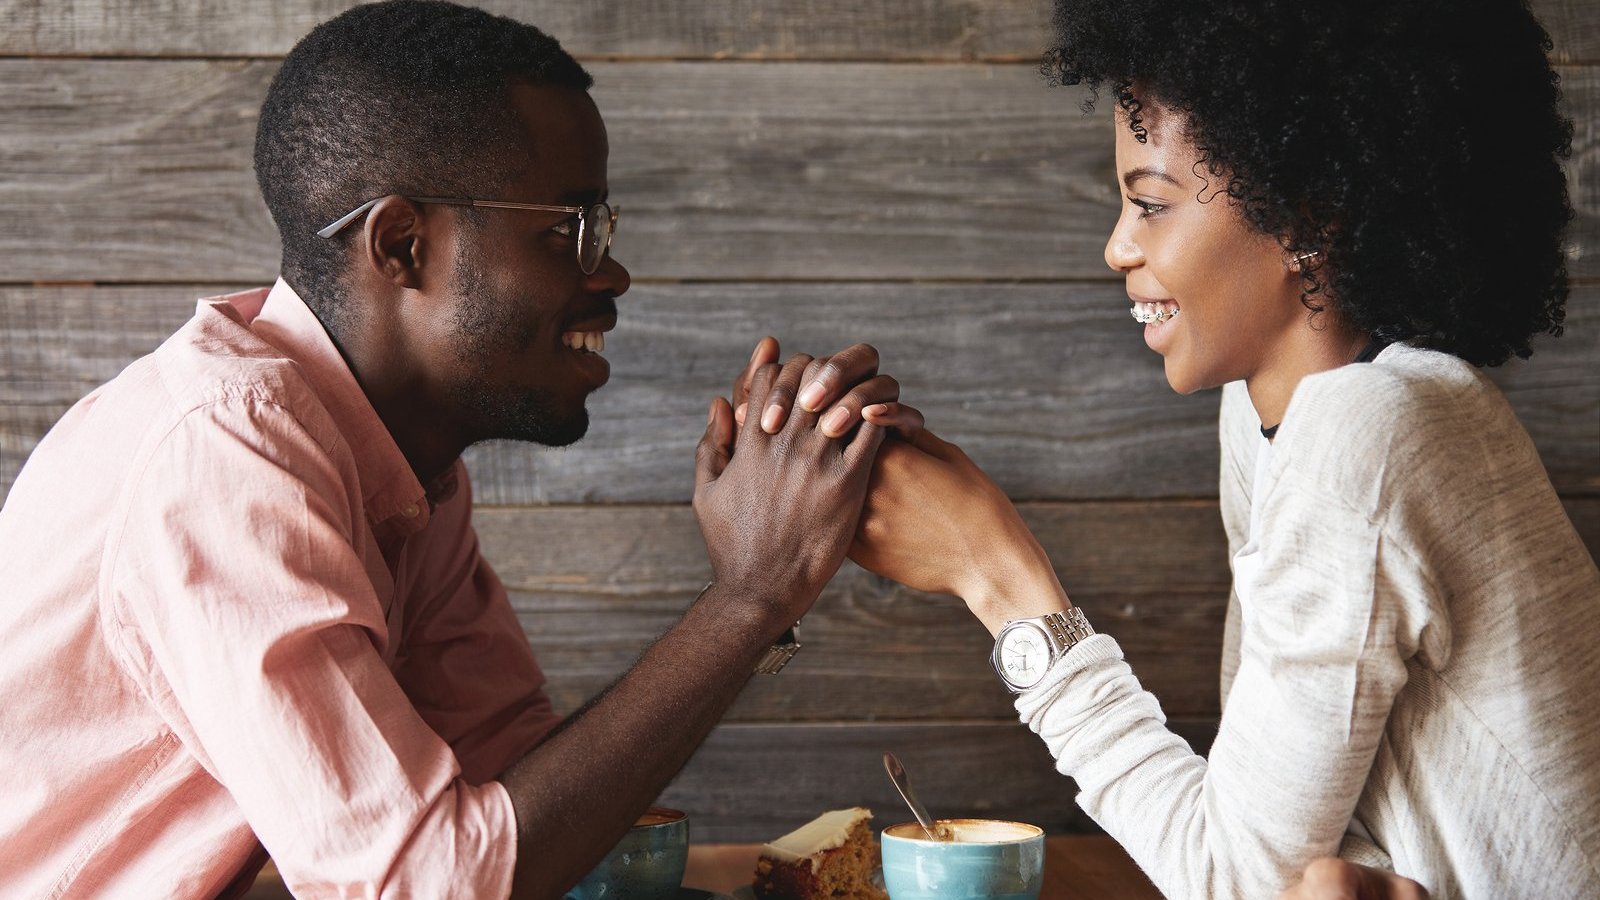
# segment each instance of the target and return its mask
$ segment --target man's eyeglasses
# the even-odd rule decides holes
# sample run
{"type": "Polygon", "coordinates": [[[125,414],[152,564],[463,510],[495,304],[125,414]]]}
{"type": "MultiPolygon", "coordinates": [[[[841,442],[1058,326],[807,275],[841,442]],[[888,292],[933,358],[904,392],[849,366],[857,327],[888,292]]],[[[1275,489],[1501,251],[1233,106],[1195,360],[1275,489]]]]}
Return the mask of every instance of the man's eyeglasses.
{"type": "MultiPolygon", "coordinates": [[[[598,202],[586,207],[550,205],[463,198],[411,196],[406,199],[419,203],[556,212],[576,215],[576,235],[571,219],[564,220],[549,229],[576,240],[579,266],[585,274],[593,274],[609,250],[620,208],[614,208],[605,202],[598,202]]],[[[368,201],[318,231],[318,237],[331,238],[365,214],[384,198],[380,197],[368,201]]]]}

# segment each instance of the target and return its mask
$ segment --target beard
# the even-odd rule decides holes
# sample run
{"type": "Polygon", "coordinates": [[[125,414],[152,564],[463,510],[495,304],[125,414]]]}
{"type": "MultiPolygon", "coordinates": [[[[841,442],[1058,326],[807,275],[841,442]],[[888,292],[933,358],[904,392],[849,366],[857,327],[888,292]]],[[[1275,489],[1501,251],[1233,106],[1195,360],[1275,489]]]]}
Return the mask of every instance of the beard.
{"type": "Polygon", "coordinates": [[[537,333],[537,326],[522,317],[523,298],[509,293],[496,293],[488,284],[474,254],[464,252],[457,257],[455,274],[460,293],[452,323],[459,371],[465,374],[448,391],[463,413],[476,440],[505,439],[526,441],[551,446],[567,446],[584,437],[588,427],[588,414],[581,401],[575,411],[562,412],[559,400],[547,389],[496,383],[491,375],[495,361],[527,352],[537,333]]]}

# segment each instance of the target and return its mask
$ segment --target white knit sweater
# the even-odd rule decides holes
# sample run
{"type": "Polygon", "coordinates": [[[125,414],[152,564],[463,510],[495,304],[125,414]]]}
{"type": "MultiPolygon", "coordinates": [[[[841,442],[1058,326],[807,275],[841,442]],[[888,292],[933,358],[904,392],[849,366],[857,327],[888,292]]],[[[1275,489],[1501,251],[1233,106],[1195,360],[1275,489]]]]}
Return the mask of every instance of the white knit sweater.
{"type": "Polygon", "coordinates": [[[1226,387],[1223,398],[1221,500],[1232,555],[1255,557],[1234,574],[1254,579],[1230,613],[1223,674],[1224,714],[1208,761],[1167,730],[1156,698],[1141,688],[1112,636],[1099,634],[1077,646],[1016,704],[1023,721],[1045,739],[1062,773],[1077,779],[1080,805],[1128,850],[1168,898],[1272,898],[1314,857],[1341,853],[1358,861],[1388,862],[1441,898],[1600,898],[1600,572],[1577,536],[1527,435],[1497,389],[1470,365],[1447,355],[1395,345],[1370,362],[1304,378],[1293,395],[1262,475],[1260,496],[1251,497],[1259,424],[1242,383],[1226,387]],[[1260,540],[1248,540],[1252,505],[1260,540]]]}

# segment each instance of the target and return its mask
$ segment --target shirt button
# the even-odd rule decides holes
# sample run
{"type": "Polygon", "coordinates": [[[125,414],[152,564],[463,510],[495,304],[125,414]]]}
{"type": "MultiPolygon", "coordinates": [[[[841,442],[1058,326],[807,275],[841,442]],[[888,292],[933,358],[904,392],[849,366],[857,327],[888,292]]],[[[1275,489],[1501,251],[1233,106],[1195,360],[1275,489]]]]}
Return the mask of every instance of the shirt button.
{"type": "Polygon", "coordinates": [[[414,504],[407,506],[400,511],[405,518],[414,518],[418,515],[420,511],[418,506],[414,504]]]}

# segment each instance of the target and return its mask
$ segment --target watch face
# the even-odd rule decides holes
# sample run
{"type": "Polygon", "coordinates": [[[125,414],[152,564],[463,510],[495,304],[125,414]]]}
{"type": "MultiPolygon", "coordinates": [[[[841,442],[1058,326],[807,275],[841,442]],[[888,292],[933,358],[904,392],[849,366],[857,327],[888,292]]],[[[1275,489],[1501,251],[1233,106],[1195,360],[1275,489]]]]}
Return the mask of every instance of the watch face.
{"type": "Polygon", "coordinates": [[[1051,646],[1045,634],[1035,626],[1029,624],[1008,629],[1002,636],[997,655],[997,662],[1005,678],[1017,687],[1029,687],[1039,682],[1044,676],[1051,658],[1051,646]]]}

